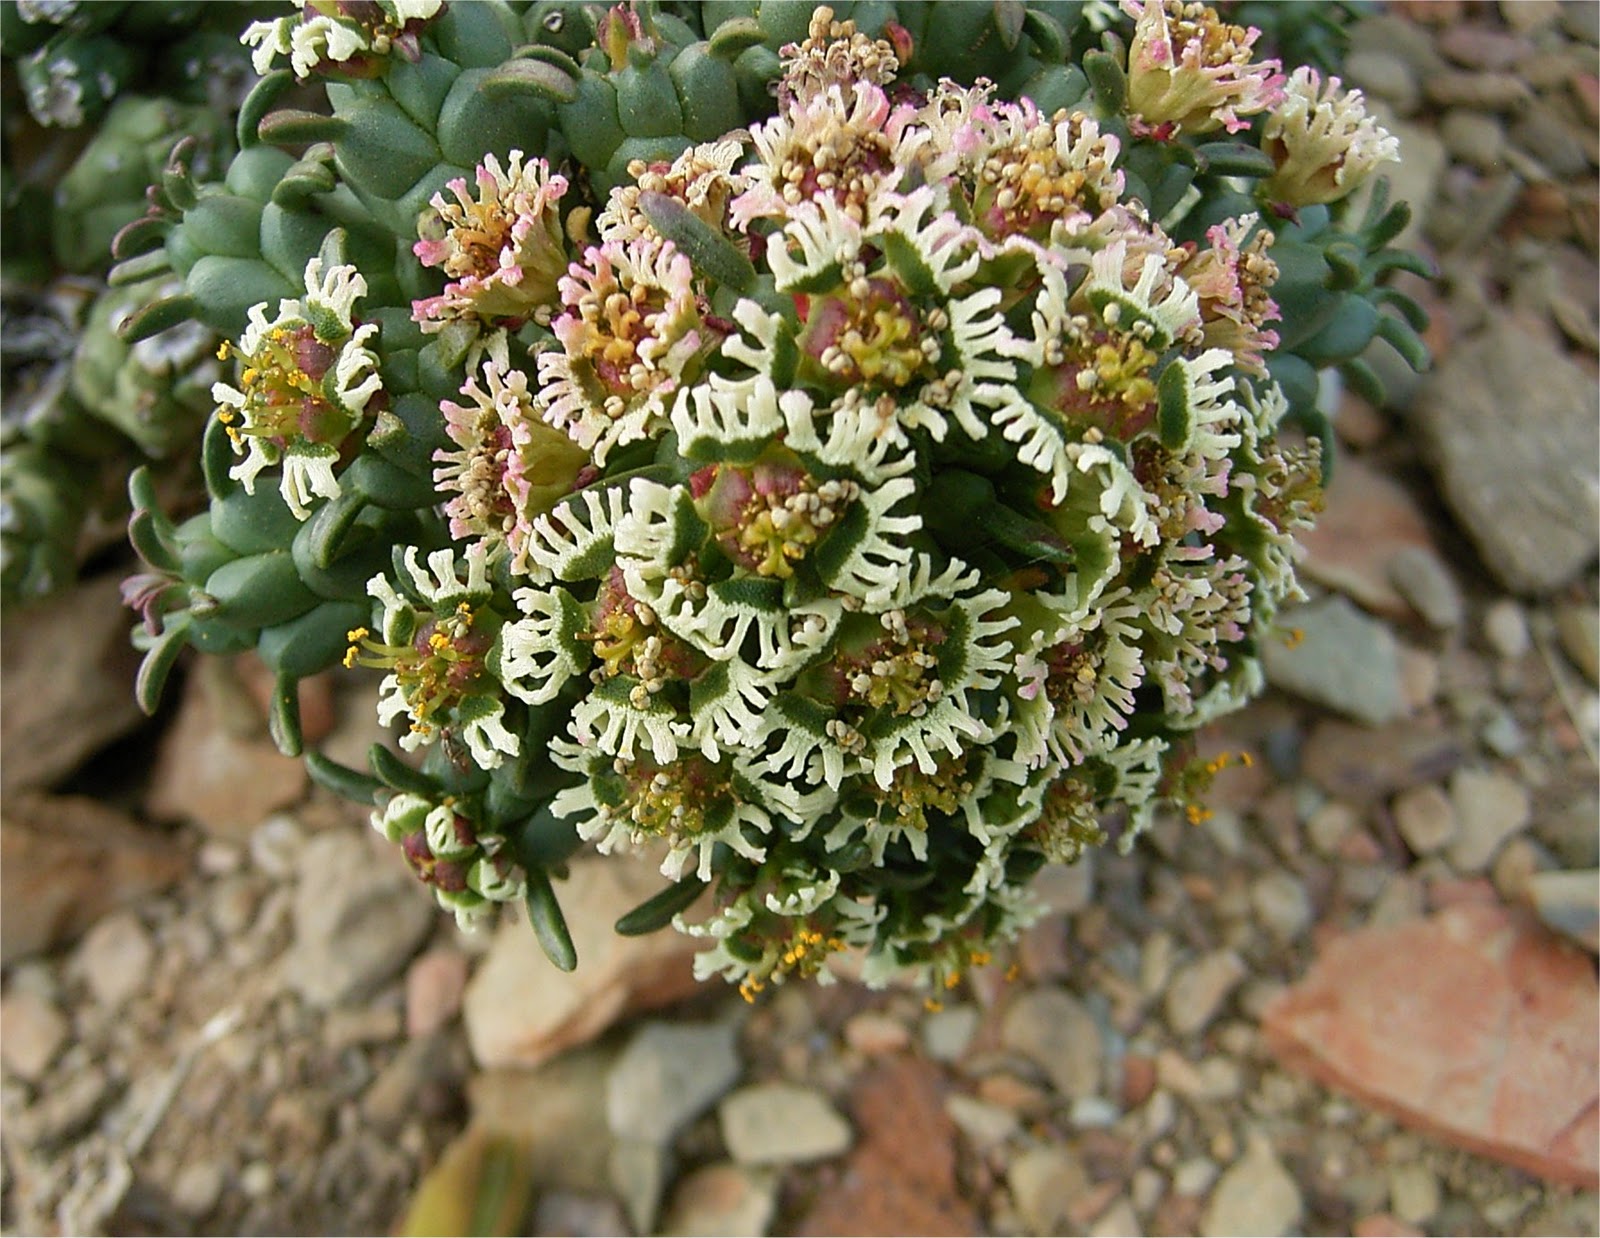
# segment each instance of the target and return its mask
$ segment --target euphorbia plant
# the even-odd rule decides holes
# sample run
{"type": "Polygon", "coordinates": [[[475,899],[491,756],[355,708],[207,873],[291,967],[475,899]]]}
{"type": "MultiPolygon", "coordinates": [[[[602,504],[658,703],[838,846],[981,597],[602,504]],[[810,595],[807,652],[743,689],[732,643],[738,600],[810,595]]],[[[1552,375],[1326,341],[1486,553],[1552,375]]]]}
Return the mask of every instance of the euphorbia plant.
{"type": "Polygon", "coordinates": [[[463,919],[523,898],[553,960],[575,962],[549,877],[579,847],[659,846],[668,885],[619,929],[677,928],[710,940],[696,966],[755,992],[859,950],[866,980],[952,984],[1035,914],[1027,878],[1104,841],[1128,848],[1161,802],[1190,802],[1216,768],[1193,761],[1189,736],[1260,689],[1258,650],[1295,587],[1295,536],[1320,506],[1326,435],[1313,402],[1319,366],[1370,381],[1356,356],[1380,333],[1420,362],[1410,302],[1383,286],[1405,210],[1375,201],[1356,227],[1338,206],[1395,146],[1363,113],[1359,93],[1258,56],[1258,35],[1195,3],[1126,0],[1122,37],[1083,5],[862,6],[863,28],[825,6],[715,4],[681,19],[641,4],[594,15],[580,5],[319,4],[247,37],[328,81],[331,115],[269,110],[289,73],[274,69],[246,110],[243,151],[224,187],[186,187],[126,240],[164,248],[187,291],[147,309],[135,332],[194,315],[235,337],[204,454],[212,507],[178,527],[143,501],[132,534],[151,567],[135,591],[146,617],[148,700],[185,641],[218,652],[254,646],[280,674],[275,734],[296,752],[295,679],[340,661],[384,670],[377,708],[421,768],[378,745],[367,773],[307,755],[319,780],[377,805],[373,822],[463,919]],[[297,160],[256,139],[311,144],[297,160]],[[1287,414],[1314,432],[1280,435],[1287,414]]]}

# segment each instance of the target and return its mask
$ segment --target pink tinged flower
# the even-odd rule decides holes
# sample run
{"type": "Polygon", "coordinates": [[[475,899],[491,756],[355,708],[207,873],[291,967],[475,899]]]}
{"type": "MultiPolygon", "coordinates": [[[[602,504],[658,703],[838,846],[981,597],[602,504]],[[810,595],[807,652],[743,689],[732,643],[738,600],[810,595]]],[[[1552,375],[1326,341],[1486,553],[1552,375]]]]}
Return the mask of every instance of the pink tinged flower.
{"type": "Polygon", "coordinates": [[[440,331],[450,320],[467,319],[486,325],[516,325],[530,318],[547,322],[556,301],[558,282],[567,264],[566,246],[557,204],[569,187],[565,177],[551,174],[547,162],[536,158],[525,161],[521,151],[513,150],[504,169],[493,153],[475,170],[475,195],[462,177],[449,182],[446,193],[436,193],[418,223],[419,238],[412,251],[425,266],[442,269],[450,280],[440,295],[413,302],[413,318],[428,332],[440,331]]]}
{"type": "Polygon", "coordinates": [[[644,437],[665,426],[671,396],[692,376],[697,358],[720,338],[701,316],[694,290],[692,264],[668,241],[646,238],[625,243],[613,241],[588,249],[582,263],[574,263],[558,285],[565,311],[552,326],[561,348],[539,356],[539,406],[544,420],[567,433],[602,465],[611,447],[644,437]]]}
{"type": "Polygon", "coordinates": [[[469,404],[442,403],[447,432],[457,449],[436,451],[435,485],[449,497],[444,505],[453,539],[478,543],[488,551],[503,543],[511,551],[513,572],[527,572],[527,549],[532,520],[573,489],[580,471],[589,463],[589,455],[562,433],[543,423],[534,409],[526,374],[491,359],[484,366],[482,386],[474,375],[461,390],[469,404]]]}
{"type": "Polygon", "coordinates": [[[1278,166],[1262,188],[1269,201],[1295,207],[1329,203],[1345,197],[1369,177],[1380,162],[1399,161],[1399,142],[1366,113],[1363,95],[1359,90],[1342,91],[1339,77],[1329,77],[1325,87],[1315,69],[1301,67],[1290,79],[1281,105],[1267,118],[1262,133],[1262,148],[1278,166]]]}
{"type": "Polygon", "coordinates": [[[1277,264],[1267,255],[1275,235],[1264,228],[1250,236],[1258,217],[1252,214],[1212,226],[1207,233],[1209,249],[1195,251],[1178,269],[1178,273],[1199,298],[1202,337],[1206,347],[1220,347],[1233,353],[1236,364],[1246,372],[1265,377],[1265,356],[1277,347],[1279,335],[1264,324],[1281,319],[1279,308],[1268,292],[1279,276],[1277,264]]]}
{"type": "Polygon", "coordinates": [[[1274,107],[1284,98],[1283,78],[1278,60],[1252,61],[1252,49],[1261,32],[1227,24],[1213,9],[1195,0],[1121,0],[1123,11],[1137,19],[1128,65],[1128,100],[1135,132],[1171,135],[1178,131],[1199,135],[1222,127],[1232,133],[1248,127],[1246,118],[1274,107]]]}

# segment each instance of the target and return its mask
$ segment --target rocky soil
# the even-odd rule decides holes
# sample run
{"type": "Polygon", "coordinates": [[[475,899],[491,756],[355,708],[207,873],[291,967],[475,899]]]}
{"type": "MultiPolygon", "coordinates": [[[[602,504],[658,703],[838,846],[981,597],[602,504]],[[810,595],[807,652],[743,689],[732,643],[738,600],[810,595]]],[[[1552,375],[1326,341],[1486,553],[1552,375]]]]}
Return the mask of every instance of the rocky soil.
{"type": "MultiPolygon", "coordinates": [[[[1600,637],[1597,633],[1597,195],[1600,4],[1392,4],[1359,28],[1347,75],[1383,104],[1405,147],[1397,192],[1421,207],[1413,235],[1443,272],[1428,300],[1437,368],[1420,381],[1376,355],[1394,390],[1387,409],[1341,399],[1341,464],[1304,570],[1315,597],[1266,656],[1272,692],[1204,739],[1207,751],[1251,754],[1221,774],[1202,824],[1165,819],[1130,856],[1103,853],[1042,878],[1051,910],[1007,957],[931,1005],[915,993],[790,986],[755,1006],[690,980],[684,941],[611,937],[609,922],[657,885],[648,865],[578,860],[564,894],[583,963],[574,977],[555,973],[520,920],[473,940],[440,916],[356,810],[311,787],[266,739],[257,668],[194,664],[166,717],[134,730],[125,620],[108,579],[8,623],[4,648],[0,1220],[11,1233],[380,1233],[407,1217],[446,1233],[525,1210],[524,1232],[547,1234],[1596,1234],[1600,1127],[1596,973],[1600,637]]],[[[374,736],[371,684],[344,674],[306,686],[307,727],[353,764],[374,736]]]]}

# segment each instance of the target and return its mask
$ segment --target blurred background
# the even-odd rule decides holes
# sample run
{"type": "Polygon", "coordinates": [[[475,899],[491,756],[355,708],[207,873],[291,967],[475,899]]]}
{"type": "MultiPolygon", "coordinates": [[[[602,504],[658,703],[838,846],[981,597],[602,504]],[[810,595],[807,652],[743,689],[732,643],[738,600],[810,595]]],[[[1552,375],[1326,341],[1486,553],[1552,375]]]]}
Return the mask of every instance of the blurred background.
{"type": "MultiPolygon", "coordinates": [[[[581,962],[570,976],[547,963],[520,913],[478,938],[458,932],[354,807],[315,787],[267,738],[268,675],[252,656],[189,662],[156,719],[139,714],[121,582],[135,564],[124,540],[127,471],[143,461],[175,505],[196,492],[193,443],[208,414],[214,340],[194,329],[129,348],[114,333],[134,294],[104,285],[110,236],[138,215],[176,137],[192,134],[197,178],[232,155],[231,113],[252,77],[236,31],[276,5],[106,2],[84,6],[0,3],[3,119],[0,743],[0,1221],[7,1233],[1066,1234],[1595,1234],[1600,1133],[1596,971],[1600,642],[1595,561],[1599,541],[1600,3],[1454,0],[1357,6],[1343,69],[1403,144],[1393,190],[1417,209],[1407,242],[1437,262],[1437,282],[1402,277],[1432,316],[1433,371],[1417,377],[1380,342],[1368,358],[1390,389],[1384,407],[1329,387],[1340,464],[1301,571],[1313,598],[1266,657],[1270,692],[1201,740],[1203,754],[1250,753],[1218,777],[1203,822],[1164,818],[1128,857],[1102,851],[1039,879],[1049,910],[1008,955],[934,1002],[917,992],[788,985],[756,1004],[691,979],[687,938],[615,938],[609,925],[660,885],[651,863],[578,859],[562,896],[581,962]]],[[[377,735],[373,680],[358,669],[303,684],[305,730],[333,759],[358,766],[377,735]]]]}

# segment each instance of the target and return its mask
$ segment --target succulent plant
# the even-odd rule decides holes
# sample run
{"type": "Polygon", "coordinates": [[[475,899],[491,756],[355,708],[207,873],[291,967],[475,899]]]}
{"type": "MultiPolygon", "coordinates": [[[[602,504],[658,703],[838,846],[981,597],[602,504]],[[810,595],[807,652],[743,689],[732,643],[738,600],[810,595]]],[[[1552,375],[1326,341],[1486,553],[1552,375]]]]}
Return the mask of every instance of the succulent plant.
{"type": "Polygon", "coordinates": [[[202,453],[210,510],[174,525],[136,475],[131,537],[150,568],[127,585],[148,653],[139,691],[149,707],[185,643],[214,653],[253,645],[278,674],[273,731],[286,751],[301,750],[294,681],[338,662],[382,670],[377,709],[421,767],[377,744],[367,773],[308,754],[314,777],[361,800],[443,904],[465,919],[521,899],[553,961],[575,962],[551,879],[577,847],[658,846],[667,887],[617,926],[628,933],[675,924],[710,941],[697,966],[755,993],[859,950],[865,978],[953,985],[1035,914],[1025,884],[1036,868],[1108,841],[1127,848],[1163,802],[1191,812],[1219,764],[1192,758],[1192,733],[1260,689],[1259,652],[1294,585],[1295,534],[1319,509],[1327,434],[1315,405],[1315,371],[1333,364],[1367,383],[1356,357],[1377,334],[1425,362],[1388,270],[1419,264],[1388,246],[1406,217],[1379,197],[1352,228],[1342,202],[1393,150],[1352,91],[1258,58],[1255,33],[1181,0],[1099,5],[618,5],[330,1],[246,31],[266,75],[240,115],[240,153],[221,186],[196,184],[175,165],[153,212],[122,234],[123,278],[170,274],[184,285],[128,320],[133,338],[194,318],[228,336],[202,453]],[[327,78],[328,114],[271,108],[294,76],[327,78]],[[1315,432],[1298,440],[1279,432],[1295,416],[1315,432]],[[311,143],[298,160],[270,144],[311,143]]]}

